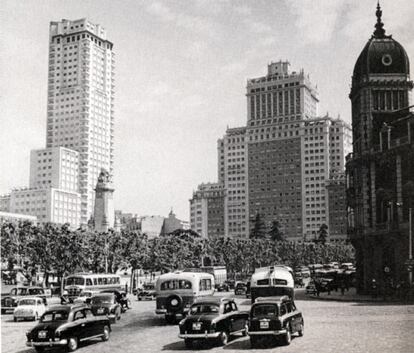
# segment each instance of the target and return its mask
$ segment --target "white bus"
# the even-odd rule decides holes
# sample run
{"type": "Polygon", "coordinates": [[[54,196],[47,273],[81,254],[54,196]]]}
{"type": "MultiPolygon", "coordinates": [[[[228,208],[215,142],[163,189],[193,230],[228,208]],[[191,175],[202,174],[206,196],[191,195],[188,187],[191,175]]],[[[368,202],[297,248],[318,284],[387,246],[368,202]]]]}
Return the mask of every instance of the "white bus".
{"type": "Polygon", "coordinates": [[[179,271],[160,275],[156,283],[156,314],[165,314],[165,318],[168,323],[174,323],[177,319],[182,318],[186,315],[195,299],[204,296],[213,295],[215,286],[214,277],[212,274],[200,272],[182,272],[179,271]]]}
{"type": "Polygon", "coordinates": [[[104,290],[122,290],[122,284],[121,286],[120,276],[115,274],[104,274],[82,273],[75,273],[77,274],[70,275],[64,278],[63,284],[63,288],[68,294],[69,300],[74,301],[72,300],[76,298],[81,295],[82,292],[94,292],[98,293],[104,290]]]}
{"type": "Polygon", "coordinates": [[[287,295],[293,298],[294,296],[294,280],[291,268],[287,266],[279,265],[257,268],[253,276],[252,274],[250,287],[251,293],[251,302],[254,303],[256,298],[260,297],[277,296],[287,295]]]}

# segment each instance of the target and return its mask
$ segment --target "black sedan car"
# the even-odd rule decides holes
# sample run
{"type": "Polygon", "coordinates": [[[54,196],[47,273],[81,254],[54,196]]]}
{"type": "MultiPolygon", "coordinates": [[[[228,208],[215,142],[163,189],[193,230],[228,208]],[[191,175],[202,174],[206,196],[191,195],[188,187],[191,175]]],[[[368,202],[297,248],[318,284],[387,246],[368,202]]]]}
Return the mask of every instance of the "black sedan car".
{"type": "Polygon", "coordinates": [[[43,314],[39,322],[34,328],[27,332],[27,346],[34,347],[37,352],[43,352],[46,347],[58,347],[67,348],[68,351],[73,351],[77,349],[80,341],[96,338],[101,338],[104,342],[109,339],[111,328],[109,319],[105,317],[95,317],[88,306],[84,304],[79,304],[71,306],[63,305],[52,307],[43,314]]]}
{"type": "Polygon", "coordinates": [[[246,337],[248,329],[248,313],[239,311],[236,304],[233,299],[229,298],[209,297],[205,297],[196,301],[191,307],[188,316],[179,323],[179,337],[183,339],[187,348],[192,347],[194,341],[199,340],[211,340],[216,341],[222,345],[226,345],[230,336],[239,333],[246,337]]]}
{"type": "Polygon", "coordinates": [[[121,305],[117,302],[115,294],[111,293],[98,293],[91,297],[89,301],[91,309],[94,315],[98,316],[101,315],[106,315],[113,322],[121,318],[121,305]]]}
{"type": "Polygon", "coordinates": [[[252,305],[250,313],[249,330],[248,332],[252,348],[256,346],[260,340],[267,338],[273,338],[281,339],[285,345],[289,345],[293,334],[297,333],[299,336],[303,336],[304,330],[304,320],[301,312],[297,309],[293,300],[288,296],[282,296],[278,297],[273,297],[257,298],[255,303],[252,305]]]}

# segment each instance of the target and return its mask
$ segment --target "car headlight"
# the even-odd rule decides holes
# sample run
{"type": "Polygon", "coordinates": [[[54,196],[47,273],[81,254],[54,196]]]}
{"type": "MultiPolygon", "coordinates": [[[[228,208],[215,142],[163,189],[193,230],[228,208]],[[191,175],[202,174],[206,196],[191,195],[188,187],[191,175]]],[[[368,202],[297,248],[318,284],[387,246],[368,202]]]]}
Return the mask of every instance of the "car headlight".
{"type": "Polygon", "coordinates": [[[179,323],[179,326],[182,326],[184,323],[186,319],[182,319],[179,323]]]}

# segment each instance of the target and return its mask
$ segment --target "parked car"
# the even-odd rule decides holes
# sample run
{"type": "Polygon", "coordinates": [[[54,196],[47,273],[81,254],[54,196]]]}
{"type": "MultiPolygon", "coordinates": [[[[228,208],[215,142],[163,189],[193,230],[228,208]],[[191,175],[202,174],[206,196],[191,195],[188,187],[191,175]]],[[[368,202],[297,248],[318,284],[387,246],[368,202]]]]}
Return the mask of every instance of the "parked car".
{"type": "Polygon", "coordinates": [[[155,284],[153,283],[148,283],[144,284],[142,289],[138,291],[137,298],[139,301],[144,300],[152,300],[156,299],[156,293],[155,284]]]}
{"type": "Polygon", "coordinates": [[[255,303],[251,306],[248,333],[250,337],[250,341],[252,348],[256,347],[260,341],[266,338],[281,339],[284,344],[287,345],[291,344],[292,334],[296,333],[300,336],[303,336],[304,332],[304,320],[301,312],[296,307],[293,299],[288,296],[282,296],[278,297],[263,297],[257,298],[255,303]]]}
{"type": "Polygon", "coordinates": [[[235,286],[235,281],[233,280],[227,280],[223,283],[227,284],[227,285],[229,288],[229,290],[234,290],[235,286]]]}
{"type": "Polygon", "coordinates": [[[235,286],[235,295],[245,295],[247,291],[247,284],[244,282],[237,282],[235,286]]]}
{"type": "Polygon", "coordinates": [[[45,311],[46,307],[43,302],[42,298],[36,297],[24,297],[26,298],[19,299],[17,303],[17,307],[15,308],[13,313],[14,321],[16,322],[21,319],[25,320],[28,319],[34,320],[38,320],[45,311]]]}
{"type": "Polygon", "coordinates": [[[91,300],[90,299],[94,294],[94,292],[93,291],[85,290],[80,293],[80,294],[77,298],[73,300],[73,303],[87,303],[91,300]]]}
{"type": "Polygon", "coordinates": [[[230,289],[227,283],[223,282],[224,283],[216,284],[216,289],[218,292],[222,292],[224,291],[228,292],[230,289]]]}
{"type": "Polygon", "coordinates": [[[308,285],[305,288],[305,294],[316,294],[317,292],[315,284],[313,281],[310,281],[308,285]]]}
{"type": "Polygon", "coordinates": [[[46,347],[59,347],[66,348],[71,352],[76,350],[80,341],[86,340],[99,337],[105,342],[109,339],[111,328],[110,323],[108,318],[104,316],[94,316],[90,308],[84,304],[76,304],[72,306],[64,305],[55,306],[49,309],[43,314],[39,322],[34,328],[27,332],[27,346],[34,347],[37,352],[43,352],[46,347]]]}
{"type": "Polygon", "coordinates": [[[9,294],[1,298],[1,314],[4,314],[8,312],[13,312],[17,305],[18,300],[24,297],[33,297],[33,296],[42,298],[44,304],[47,305],[46,296],[43,287],[28,287],[20,286],[18,287],[12,288],[9,294]]]}
{"type": "Polygon", "coordinates": [[[183,339],[187,348],[192,347],[194,341],[199,340],[211,340],[216,341],[222,345],[226,345],[230,335],[241,333],[243,336],[247,336],[248,324],[248,313],[239,311],[236,304],[232,298],[211,297],[199,298],[191,307],[188,316],[179,322],[179,337],[183,339]]]}
{"type": "Polygon", "coordinates": [[[108,290],[103,290],[99,293],[113,293],[115,296],[116,301],[120,304],[121,307],[121,311],[124,312],[131,307],[131,305],[130,301],[127,297],[127,293],[124,291],[115,290],[111,289],[106,289],[108,290]]]}
{"type": "Polygon", "coordinates": [[[97,316],[102,315],[106,315],[113,322],[120,320],[121,316],[121,306],[116,299],[115,294],[111,293],[98,293],[90,298],[90,307],[93,314],[97,316]]]}

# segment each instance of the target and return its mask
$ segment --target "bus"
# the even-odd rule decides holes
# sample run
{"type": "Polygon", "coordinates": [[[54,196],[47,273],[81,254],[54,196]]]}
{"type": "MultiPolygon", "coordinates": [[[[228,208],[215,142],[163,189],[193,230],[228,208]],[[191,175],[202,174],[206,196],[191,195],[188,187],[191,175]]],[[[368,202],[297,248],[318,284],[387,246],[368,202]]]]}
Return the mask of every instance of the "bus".
{"type": "Polygon", "coordinates": [[[193,302],[199,297],[213,295],[215,286],[214,277],[212,274],[200,272],[190,272],[178,271],[176,272],[164,274],[159,277],[156,282],[156,314],[163,314],[168,323],[175,323],[179,318],[183,318],[188,312],[193,302]]]}
{"type": "Polygon", "coordinates": [[[291,267],[280,265],[258,268],[252,276],[250,286],[251,302],[254,303],[256,298],[260,297],[277,296],[287,295],[292,298],[294,297],[294,279],[291,267]]]}
{"type": "Polygon", "coordinates": [[[72,301],[76,298],[80,296],[82,292],[86,291],[94,293],[94,292],[98,293],[104,290],[122,290],[122,284],[121,286],[120,276],[115,274],[105,274],[83,273],[77,273],[68,276],[64,278],[63,283],[63,288],[67,293],[70,301],[72,301]]]}

